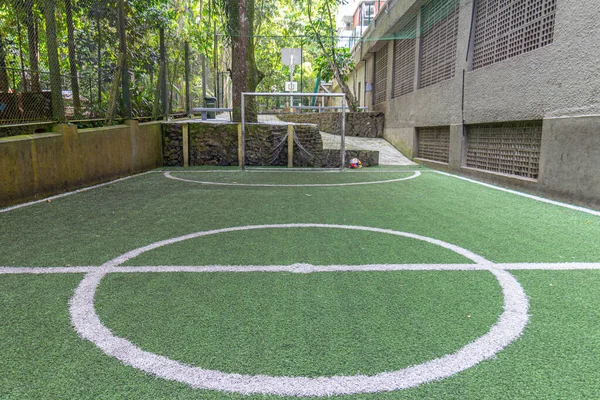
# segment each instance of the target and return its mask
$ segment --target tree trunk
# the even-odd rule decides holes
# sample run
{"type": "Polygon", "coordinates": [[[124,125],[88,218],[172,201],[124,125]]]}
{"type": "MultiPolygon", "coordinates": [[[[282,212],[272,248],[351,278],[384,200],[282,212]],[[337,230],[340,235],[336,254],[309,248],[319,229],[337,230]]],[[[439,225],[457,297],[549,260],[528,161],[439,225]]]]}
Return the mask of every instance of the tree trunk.
{"type": "Polygon", "coordinates": [[[97,65],[98,71],[97,84],[97,88],[98,92],[97,95],[98,109],[101,109],[102,105],[102,61],[101,54],[102,44],[101,27],[101,23],[100,16],[98,13],[97,20],[97,65]]]}
{"type": "Polygon", "coordinates": [[[348,111],[353,112],[358,112],[358,104],[354,95],[347,84],[344,80],[339,70],[336,66],[332,66],[330,62],[330,68],[332,68],[334,72],[335,78],[342,90],[345,95],[347,101],[347,105],[349,109],[348,111]]]}
{"type": "Polygon", "coordinates": [[[165,36],[165,32],[164,28],[159,28],[159,50],[162,70],[160,80],[161,78],[161,97],[162,111],[163,119],[167,120],[169,112],[168,94],[167,81],[168,67],[166,53],[165,36]]]}
{"type": "Polygon", "coordinates": [[[118,4],[119,6],[119,30],[119,47],[120,51],[124,56],[121,72],[122,97],[123,99],[123,117],[126,119],[130,119],[132,115],[131,108],[131,101],[129,83],[129,77],[127,57],[127,46],[126,23],[124,0],[119,0],[118,4]]]}
{"type": "Polygon", "coordinates": [[[44,0],[44,17],[46,21],[46,35],[48,60],[50,71],[51,96],[52,100],[52,110],[53,118],[60,122],[65,122],[65,117],[62,94],[61,80],[56,31],[55,7],[54,0],[44,0]]]}
{"type": "Polygon", "coordinates": [[[65,0],[66,17],[68,36],[68,49],[70,70],[71,88],[75,115],[81,115],[81,107],[79,85],[77,70],[77,65],[74,32],[74,27],[72,15],[72,9],[71,0],[65,0]]]}
{"type": "Polygon", "coordinates": [[[4,41],[3,37],[0,37],[0,93],[7,93],[9,90],[9,84],[6,66],[6,59],[5,61],[6,56],[4,46],[4,41]]]}
{"type": "Polygon", "coordinates": [[[328,41],[331,51],[326,48],[324,41],[312,18],[312,9],[310,1],[308,3],[308,17],[312,31],[313,31],[317,42],[333,73],[335,78],[345,95],[350,113],[358,111],[358,105],[353,94],[344,80],[341,72],[336,63],[336,42],[337,42],[334,31],[335,25],[332,10],[329,2],[325,0],[325,9],[329,22],[330,36],[328,41]]]}
{"type": "MultiPolygon", "coordinates": [[[[229,25],[232,43],[232,66],[231,70],[232,86],[232,94],[233,116],[233,121],[241,121],[241,92],[253,92],[265,75],[257,69],[254,53],[254,31],[253,27],[254,17],[254,0],[230,0],[228,4],[228,9],[229,25]]],[[[255,99],[251,97],[245,98],[245,119],[249,122],[257,122],[257,113],[255,99]]]]}
{"type": "Polygon", "coordinates": [[[25,23],[27,28],[28,38],[28,45],[29,49],[28,53],[29,59],[29,64],[31,72],[31,88],[32,92],[41,92],[41,87],[39,73],[39,52],[38,29],[38,25],[33,12],[33,0],[25,0],[23,4],[25,12],[25,23]]]}

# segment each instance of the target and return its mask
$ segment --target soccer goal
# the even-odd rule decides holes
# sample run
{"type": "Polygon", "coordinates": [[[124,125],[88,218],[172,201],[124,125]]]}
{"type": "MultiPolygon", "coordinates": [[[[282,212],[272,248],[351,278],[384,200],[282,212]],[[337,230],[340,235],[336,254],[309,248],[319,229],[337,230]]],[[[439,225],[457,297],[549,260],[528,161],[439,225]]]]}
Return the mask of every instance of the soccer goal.
{"type": "Polygon", "coordinates": [[[247,166],[275,166],[323,168],[344,170],[345,161],[346,102],[344,93],[265,93],[243,92],[241,98],[241,130],[239,139],[241,167],[245,171],[247,166]],[[249,116],[246,106],[253,103],[249,109],[258,114],[249,116]],[[337,104],[331,104],[333,100],[337,100],[337,104]]]}

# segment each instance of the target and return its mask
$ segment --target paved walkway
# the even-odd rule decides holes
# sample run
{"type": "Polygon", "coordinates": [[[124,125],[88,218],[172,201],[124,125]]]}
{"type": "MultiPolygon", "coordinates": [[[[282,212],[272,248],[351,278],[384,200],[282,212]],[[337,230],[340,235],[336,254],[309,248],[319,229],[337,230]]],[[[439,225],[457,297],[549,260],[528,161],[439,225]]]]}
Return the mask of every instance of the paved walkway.
{"type": "MultiPolygon", "coordinates": [[[[347,150],[375,150],[380,152],[379,165],[393,165],[397,166],[404,165],[417,165],[407,158],[394,147],[384,139],[378,138],[345,137],[345,146],[347,150]]],[[[329,134],[330,133],[321,132],[324,149],[340,149],[341,145],[341,136],[329,134]]]]}
{"type": "MultiPolygon", "coordinates": [[[[384,139],[380,138],[345,137],[345,146],[347,150],[372,150],[379,151],[379,165],[390,165],[394,166],[411,165],[418,165],[411,161],[384,139]]],[[[322,137],[324,149],[341,149],[341,136],[320,132],[322,137]]],[[[260,122],[275,123],[279,123],[288,124],[280,120],[274,115],[259,115],[258,117],[260,122]]]]}

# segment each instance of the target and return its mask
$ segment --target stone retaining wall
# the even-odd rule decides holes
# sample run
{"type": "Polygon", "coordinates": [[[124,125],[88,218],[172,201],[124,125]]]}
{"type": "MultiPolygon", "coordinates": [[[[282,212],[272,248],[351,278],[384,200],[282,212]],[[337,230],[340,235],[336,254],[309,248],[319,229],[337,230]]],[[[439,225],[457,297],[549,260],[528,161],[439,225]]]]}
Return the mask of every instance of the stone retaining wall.
{"type": "MultiPolygon", "coordinates": [[[[383,113],[377,112],[356,112],[346,114],[346,136],[377,138],[383,137],[385,117],[383,113]]],[[[341,115],[337,112],[325,112],[323,113],[303,113],[278,115],[279,119],[287,122],[316,124],[320,131],[338,135],[341,135],[341,115]]]]}
{"type": "MultiPolygon", "coordinates": [[[[188,124],[189,140],[189,166],[205,165],[226,166],[235,166],[239,164],[238,153],[238,123],[222,123],[199,122],[188,124]]],[[[287,166],[287,141],[285,137],[289,126],[282,124],[248,124],[246,128],[246,165],[251,166],[287,166]]],[[[306,124],[294,124],[296,136],[303,148],[294,143],[294,166],[301,167],[315,167],[332,168],[339,167],[340,157],[340,150],[323,150],[322,140],[316,125],[306,124]]],[[[179,122],[163,123],[163,161],[165,166],[183,166],[183,123],[179,122]]],[[[379,152],[362,150],[346,150],[346,161],[353,157],[358,157],[365,166],[378,165],[379,157],[379,152]]]]}

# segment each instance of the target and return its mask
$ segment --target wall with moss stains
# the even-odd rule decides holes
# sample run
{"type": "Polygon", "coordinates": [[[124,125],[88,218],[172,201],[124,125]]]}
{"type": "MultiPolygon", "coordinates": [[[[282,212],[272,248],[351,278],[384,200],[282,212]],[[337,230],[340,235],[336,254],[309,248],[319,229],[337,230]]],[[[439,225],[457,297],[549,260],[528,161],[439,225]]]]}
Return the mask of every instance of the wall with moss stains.
{"type": "Polygon", "coordinates": [[[6,206],[110,180],[162,166],[161,123],[150,123],[140,124],[136,121],[127,121],[126,124],[109,127],[78,130],[75,125],[56,125],[51,132],[32,135],[24,135],[0,138],[0,206],[6,206]]]}

